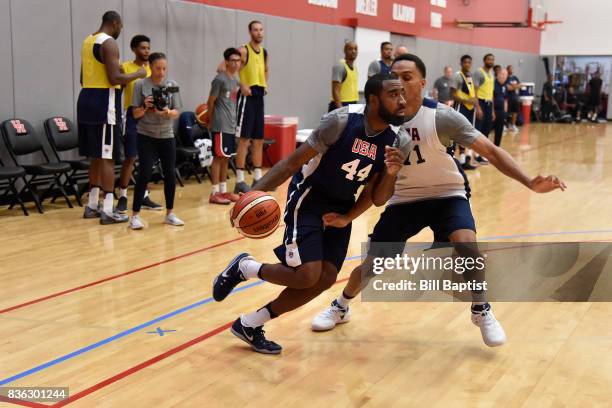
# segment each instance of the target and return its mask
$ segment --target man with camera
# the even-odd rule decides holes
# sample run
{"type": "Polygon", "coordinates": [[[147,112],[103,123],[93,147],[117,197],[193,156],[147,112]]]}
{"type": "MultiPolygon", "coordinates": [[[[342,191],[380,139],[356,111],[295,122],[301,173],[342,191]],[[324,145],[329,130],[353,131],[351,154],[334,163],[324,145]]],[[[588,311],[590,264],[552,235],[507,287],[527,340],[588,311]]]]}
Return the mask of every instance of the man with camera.
{"type": "Polygon", "coordinates": [[[138,142],[139,169],[132,210],[133,212],[129,227],[135,230],[141,229],[145,226],[139,215],[148,181],[151,177],[152,169],[155,163],[160,160],[164,178],[164,193],[167,212],[164,223],[176,226],[184,225],[183,221],[179,219],[173,211],[174,198],[176,189],[175,176],[176,148],[173,129],[173,120],[179,115],[182,104],[177,83],[166,78],[167,65],[166,56],[162,53],[152,53],[149,57],[149,63],[151,70],[151,76],[140,80],[135,83],[132,101],[132,111],[134,119],[139,119],[137,126],[138,142]]]}

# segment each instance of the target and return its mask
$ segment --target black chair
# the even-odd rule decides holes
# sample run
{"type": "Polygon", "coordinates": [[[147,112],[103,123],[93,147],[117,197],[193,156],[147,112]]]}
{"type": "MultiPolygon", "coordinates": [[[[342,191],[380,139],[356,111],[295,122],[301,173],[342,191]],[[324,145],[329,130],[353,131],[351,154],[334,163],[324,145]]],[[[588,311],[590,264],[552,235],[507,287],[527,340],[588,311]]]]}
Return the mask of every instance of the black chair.
{"type": "Polygon", "coordinates": [[[182,170],[185,174],[187,180],[192,174],[200,184],[202,182],[198,172],[199,162],[198,158],[200,150],[193,145],[193,132],[198,130],[199,126],[195,120],[195,113],[188,111],[181,113],[178,121],[179,125],[177,129],[175,140],[176,140],[176,169],[175,174],[180,185],[184,186],[181,175],[182,170]]]}
{"type": "Polygon", "coordinates": [[[44,127],[46,135],[55,157],[58,162],[64,161],[70,164],[72,171],[69,177],[64,184],[64,188],[71,188],[75,192],[77,203],[82,206],[81,198],[88,186],[89,177],[90,161],[86,159],[61,160],[59,152],[66,152],[78,149],[78,135],[73,126],[72,122],[68,118],[58,116],[50,118],[44,121],[44,127]],[[70,179],[76,185],[68,186],[67,184],[70,179]],[[78,187],[79,181],[83,182],[81,188],[78,187]]]}
{"type": "Polygon", "coordinates": [[[12,166],[6,167],[0,158],[0,192],[4,190],[4,194],[0,198],[5,199],[11,192],[13,195],[9,204],[9,209],[12,209],[17,202],[20,206],[25,215],[28,216],[29,214],[14,183],[19,179],[23,179],[25,181],[26,172],[24,168],[20,166],[12,166]]]}
{"type": "Polygon", "coordinates": [[[29,178],[25,177],[23,178],[25,185],[19,193],[19,195],[27,189],[31,194],[37,208],[40,213],[44,213],[41,204],[48,195],[52,192],[54,188],[57,188],[64,198],[69,207],[74,208],[64,188],[64,184],[61,180],[62,175],[68,180],[68,184],[72,185],[70,178],[70,174],[71,167],[69,163],[63,162],[51,162],[35,132],[30,123],[22,119],[15,118],[2,122],[1,127],[6,146],[13,161],[16,166],[20,166],[18,157],[38,152],[42,152],[46,162],[37,164],[21,165],[25,170],[29,178]],[[36,186],[48,185],[47,188],[39,198],[36,186]]]}

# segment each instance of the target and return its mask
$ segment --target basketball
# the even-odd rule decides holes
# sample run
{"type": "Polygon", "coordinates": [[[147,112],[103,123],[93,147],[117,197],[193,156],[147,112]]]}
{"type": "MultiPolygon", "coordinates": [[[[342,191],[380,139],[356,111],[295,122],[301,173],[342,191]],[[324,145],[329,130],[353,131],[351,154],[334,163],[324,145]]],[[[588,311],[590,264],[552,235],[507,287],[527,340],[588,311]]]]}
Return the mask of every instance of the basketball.
{"type": "Polygon", "coordinates": [[[231,224],[245,237],[256,239],[260,239],[269,236],[275,231],[279,224],[280,220],[280,208],[275,198],[264,192],[258,191],[254,191],[244,194],[234,206],[231,211],[230,218],[231,224]]]}
{"type": "Polygon", "coordinates": [[[209,119],[208,114],[208,108],[206,103],[202,103],[197,107],[195,111],[196,119],[201,125],[207,126],[208,124],[209,119]]]}

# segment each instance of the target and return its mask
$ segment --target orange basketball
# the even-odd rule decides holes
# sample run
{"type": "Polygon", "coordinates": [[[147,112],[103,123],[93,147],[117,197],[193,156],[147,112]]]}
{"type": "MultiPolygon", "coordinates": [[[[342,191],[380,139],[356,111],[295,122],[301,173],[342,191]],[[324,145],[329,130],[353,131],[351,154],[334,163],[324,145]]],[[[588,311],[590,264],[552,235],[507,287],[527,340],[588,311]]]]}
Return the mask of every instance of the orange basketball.
{"type": "Polygon", "coordinates": [[[203,103],[198,106],[195,111],[196,120],[202,125],[207,126],[209,121],[208,110],[207,104],[203,103]]]}
{"type": "Polygon", "coordinates": [[[244,236],[250,238],[258,239],[266,237],[273,233],[279,225],[281,212],[279,205],[273,197],[262,191],[251,191],[241,196],[232,209],[230,215],[231,224],[244,236]]]}

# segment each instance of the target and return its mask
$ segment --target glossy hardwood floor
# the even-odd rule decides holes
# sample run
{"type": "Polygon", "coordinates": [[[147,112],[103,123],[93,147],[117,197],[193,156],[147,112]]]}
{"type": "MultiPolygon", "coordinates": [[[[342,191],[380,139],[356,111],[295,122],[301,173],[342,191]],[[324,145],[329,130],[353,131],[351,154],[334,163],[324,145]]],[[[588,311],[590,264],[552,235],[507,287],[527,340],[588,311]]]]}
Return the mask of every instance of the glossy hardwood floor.
{"type": "MultiPolygon", "coordinates": [[[[81,219],[82,209],[45,203],[46,214],[23,217],[19,210],[0,209],[0,386],[51,386],[71,388],[68,405],[78,407],[233,407],[237,406],[508,407],[610,406],[612,402],[612,306],[608,303],[498,303],[493,306],[508,335],[508,344],[492,350],[483,345],[478,329],[471,324],[466,303],[352,303],[353,321],[327,333],[311,333],[309,321],[341,291],[342,282],[309,304],[266,325],[268,337],[284,345],[282,356],[267,356],[252,352],[225,329],[239,314],[263,306],[279,292],[278,286],[253,283],[221,303],[210,301],[212,279],[236,253],[247,250],[262,261],[275,261],[271,249],[281,241],[282,230],[261,241],[243,239],[229,226],[228,207],[208,205],[209,181],[199,184],[192,181],[177,191],[176,211],[187,224],[181,228],[162,225],[163,213],[142,212],[148,228],[131,232],[125,225],[101,226],[95,221],[81,219]]],[[[612,124],[547,125],[535,124],[515,135],[505,133],[503,145],[529,174],[557,174],[568,183],[567,191],[537,196],[487,165],[469,173],[479,237],[491,240],[522,241],[612,241],[612,124]]],[[[360,246],[377,221],[379,209],[372,209],[355,222],[348,257],[360,254],[360,246]]],[[[163,203],[163,185],[152,185],[153,199],[163,203]]],[[[346,261],[339,279],[346,278],[358,260],[346,261]]],[[[430,230],[421,232],[413,241],[432,240],[430,230]]],[[[285,186],[273,194],[284,204],[285,186]]]]}

